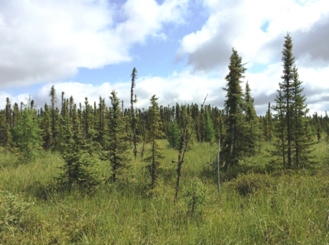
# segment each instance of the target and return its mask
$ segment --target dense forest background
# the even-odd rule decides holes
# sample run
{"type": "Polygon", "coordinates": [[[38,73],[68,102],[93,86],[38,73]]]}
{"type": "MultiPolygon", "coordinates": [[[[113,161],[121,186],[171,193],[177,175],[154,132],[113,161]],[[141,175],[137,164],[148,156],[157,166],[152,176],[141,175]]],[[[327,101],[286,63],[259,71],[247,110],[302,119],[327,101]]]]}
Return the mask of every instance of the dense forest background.
{"type": "Polygon", "coordinates": [[[247,81],[245,88],[240,87],[246,70],[237,50],[233,49],[229,62],[229,72],[226,77],[226,97],[223,109],[207,105],[206,98],[201,105],[196,103],[167,106],[158,105],[156,94],[150,98],[150,107],[146,109],[134,108],[138,98],[134,92],[137,69],[133,69],[131,76],[131,103],[124,106],[114,90],[108,96],[112,106],[106,107],[106,97],[91,104],[86,96],[84,104],[76,104],[73,97],[66,98],[64,90],[60,95],[53,86],[49,92],[49,103],[37,109],[31,97],[27,103],[13,104],[7,99],[5,109],[0,111],[0,172],[0,242],[9,244],[30,243],[50,244],[55,243],[96,243],[100,244],[117,243],[185,243],[224,244],[235,243],[254,244],[327,242],[329,209],[327,194],[329,184],[325,179],[328,171],[327,146],[329,131],[329,115],[309,115],[301,81],[295,64],[291,37],[287,33],[282,53],[283,71],[274,105],[269,103],[266,115],[257,117],[251,90],[247,81]]]}

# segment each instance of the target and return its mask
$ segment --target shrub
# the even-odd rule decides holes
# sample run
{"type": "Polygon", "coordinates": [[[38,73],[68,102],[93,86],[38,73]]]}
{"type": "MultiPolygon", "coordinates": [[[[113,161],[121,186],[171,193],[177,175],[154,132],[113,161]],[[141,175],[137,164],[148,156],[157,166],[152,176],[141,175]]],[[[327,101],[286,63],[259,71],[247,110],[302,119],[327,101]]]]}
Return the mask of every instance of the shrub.
{"type": "Polygon", "coordinates": [[[17,195],[14,195],[8,192],[6,192],[0,191],[0,239],[2,235],[2,234],[8,230],[15,231],[17,231],[23,228],[23,224],[24,216],[29,208],[29,204],[20,200],[17,195]]]}
{"type": "Polygon", "coordinates": [[[205,202],[207,195],[207,189],[206,187],[199,178],[195,177],[196,178],[193,178],[191,183],[185,194],[187,206],[188,206],[189,213],[193,216],[201,215],[202,214],[204,210],[205,202]]]}
{"type": "Polygon", "coordinates": [[[234,189],[238,191],[241,195],[245,196],[249,194],[254,193],[263,187],[267,187],[270,186],[273,181],[270,177],[270,176],[266,174],[250,173],[248,174],[239,174],[237,178],[236,179],[231,181],[229,185],[234,189]]]}

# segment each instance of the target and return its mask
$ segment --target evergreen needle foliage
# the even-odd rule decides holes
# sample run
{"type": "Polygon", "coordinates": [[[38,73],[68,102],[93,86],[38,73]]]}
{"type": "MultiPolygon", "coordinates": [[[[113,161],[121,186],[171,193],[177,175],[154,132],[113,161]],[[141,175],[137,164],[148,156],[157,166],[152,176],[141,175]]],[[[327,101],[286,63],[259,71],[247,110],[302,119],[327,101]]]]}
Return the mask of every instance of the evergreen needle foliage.
{"type": "Polygon", "coordinates": [[[181,132],[179,128],[177,123],[175,122],[173,122],[169,125],[168,130],[167,138],[169,145],[169,147],[178,150],[179,148],[180,140],[180,136],[181,132]]]}
{"type": "Polygon", "coordinates": [[[21,113],[16,125],[13,129],[13,137],[17,147],[19,150],[19,158],[21,162],[25,163],[33,161],[39,154],[41,149],[42,141],[41,132],[42,132],[37,123],[37,117],[35,109],[29,106],[30,99],[21,113]]]}
{"type": "Polygon", "coordinates": [[[62,144],[63,152],[62,157],[65,163],[60,168],[62,172],[59,177],[56,178],[61,186],[68,187],[69,191],[73,188],[77,188],[81,190],[89,191],[100,183],[100,180],[97,171],[97,167],[93,156],[90,150],[91,146],[84,140],[80,132],[80,126],[79,122],[76,122],[73,129],[69,121],[68,117],[66,117],[64,129],[64,138],[65,140],[62,144]]]}
{"type": "Polygon", "coordinates": [[[293,44],[290,36],[288,33],[285,38],[284,48],[282,52],[283,69],[282,83],[279,83],[279,89],[275,100],[276,104],[273,108],[276,112],[275,118],[276,120],[274,132],[277,138],[276,142],[274,143],[275,148],[272,152],[273,157],[275,158],[272,163],[276,163],[282,166],[282,168],[287,168],[289,169],[310,166],[313,162],[310,154],[312,151],[310,148],[312,144],[312,139],[307,128],[308,123],[307,122],[306,115],[308,111],[307,106],[305,103],[306,99],[302,94],[303,89],[301,86],[302,82],[299,80],[298,71],[294,63],[295,58],[292,53],[293,44]]]}
{"type": "Polygon", "coordinates": [[[244,78],[244,74],[246,69],[242,63],[242,58],[238,54],[236,50],[232,49],[232,54],[230,58],[229,73],[226,77],[227,87],[223,89],[227,92],[224,106],[227,120],[226,125],[226,133],[223,146],[222,152],[225,159],[225,168],[231,167],[237,165],[239,160],[243,155],[245,151],[245,144],[244,135],[245,131],[243,117],[243,94],[242,89],[240,84],[242,83],[241,79],[244,78]]]}
{"type": "Polygon", "coordinates": [[[151,177],[151,187],[152,191],[155,187],[157,178],[159,174],[160,160],[164,158],[163,152],[163,148],[161,147],[157,141],[157,139],[161,138],[163,136],[163,132],[159,129],[161,129],[161,123],[158,103],[157,102],[158,98],[154,94],[151,99],[151,106],[149,109],[149,131],[148,135],[149,137],[148,141],[151,145],[151,147],[149,151],[150,152],[150,156],[149,156],[143,160],[150,163],[146,166],[149,170],[151,177]]]}
{"type": "Polygon", "coordinates": [[[108,138],[104,148],[103,160],[109,161],[112,169],[111,179],[114,183],[125,168],[126,169],[130,167],[130,159],[128,156],[127,150],[131,147],[127,141],[129,139],[125,130],[125,124],[120,107],[120,102],[115,91],[112,91],[110,96],[111,102],[112,107],[110,108],[109,117],[108,138]]]}

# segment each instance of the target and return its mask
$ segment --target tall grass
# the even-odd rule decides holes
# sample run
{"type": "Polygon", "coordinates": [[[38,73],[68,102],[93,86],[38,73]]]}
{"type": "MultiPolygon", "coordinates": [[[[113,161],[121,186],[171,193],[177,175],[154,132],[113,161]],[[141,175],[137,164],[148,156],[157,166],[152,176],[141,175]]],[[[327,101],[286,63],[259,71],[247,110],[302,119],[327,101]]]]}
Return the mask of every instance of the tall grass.
{"type": "MultiPolygon", "coordinates": [[[[174,194],[176,171],[177,152],[171,149],[166,149],[162,165],[162,173],[153,196],[149,197],[147,192],[150,181],[149,174],[142,159],[138,158],[126,174],[116,183],[101,184],[96,191],[88,195],[78,191],[64,192],[56,190],[54,179],[59,173],[59,166],[64,163],[58,153],[46,153],[34,162],[29,164],[17,165],[15,156],[0,154],[0,207],[22,218],[18,223],[12,222],[0,223],[0,243],[15,244],[325,244],[329,242],[329,186],[327,160],[327,145],[321,141],[314,152],[318,162],[316,170],[302,170],[298,172],[284,172],[268,173],[266,164],[268,160],[265,151],[240,163],[239,168],[230,170],[230,173],[221,173],[223,181],[220,195],[217,190],[213,163],[216,158],[217,145],[207,143],[197,144],[187,154],[183,165],[180,191],[178,201],[174,204],[174,194]],[[187,191],[196,177],[201,180],[206,190],[206,199],[203,212],[191,214],[187,201],[187,191]],[[28,203],[28,211],[18,208],[28,203]],[[13,199],[10,195],[17,195],[13,199]]],[[[109,164],[99,161],[100,173],[104,178],[110,176],[109,164]]],[[[165,147],[166,141],[160,142],[165,147]]],[[[265,144],[263,150],[269,146],[265,144]]]]}

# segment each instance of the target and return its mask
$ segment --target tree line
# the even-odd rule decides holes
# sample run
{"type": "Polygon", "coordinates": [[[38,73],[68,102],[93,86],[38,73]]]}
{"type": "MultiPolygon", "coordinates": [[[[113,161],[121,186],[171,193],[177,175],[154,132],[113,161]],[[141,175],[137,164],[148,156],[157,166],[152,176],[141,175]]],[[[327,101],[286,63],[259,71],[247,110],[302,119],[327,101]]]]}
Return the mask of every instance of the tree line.
{"type": "MultiPolygon", "coordinates": [[[[310,167],[315,163],[311,155],[314,136],[320,141],[324,131],[328,136],[329,128],[327,113],[324,117],[315,114],[311,117],[307,116],[308,111],[305,97],[292,51],[293,45],[290,35],[286,34],[282,53],[283,73],[274,104],[269,104],[265,116],[257,116],[250,86],[247,81],[244,91],[241,86],[246,69],[237,51],[233,48],[228,67],[229,71],[226,77],[226,97],[223,109],[209,105],[187,104],[168,106],[159,106],[155,94],[150,99],[149,109],[134,108],[137,98],[134,92],[137,71],[134,67],[131,76],[131,107],[124,107],[116,92],[112,91],[109,97],[112,106],[106,107],[105,98],[100,97],[98,103],[91,104],[86,96],[83,104],[76,104],[73,97],[66,98],[64,91],[59,98],[54,85],[49,92],[50,103],[37,110],[31,98],[25,103],[11,105],[10,99],[7,97],[5,109],[0,111],[0,142],[5,152],[14,152],[22,164],[32,161],[43,151],[56,151],[61,153],[65,163],[62,168],[62,174],[58,178],[59,182],[65,185],[94,186],[100,182],[93,169],[96,158],[109,163],[111,168],[107,181],[116,182],[124,171],[129,171],[132,161],[128,152],[132,150],[134,159],[140,156],[147,164],[151,179],[150,184],[151,189],[155,188],[164,151],[157,140],[167,139],[169,147],[176,149],[180,156],[177,163],[177,172],[180,177],[180,169],[183,162],[182,157],[194,142],[220,142],[220,167],[226,170],[237,165],[246,157],[258,154],[264,142],[270,142],[275,147],[269,152],[272,157],[270,162],[275,168],[288,169],[296,169],[310,167]],[[145,144],[150,144],[150,151],[145,153],[145,144]]],[[[176,185],[178,193],[179,178],[176,185]]]]}

